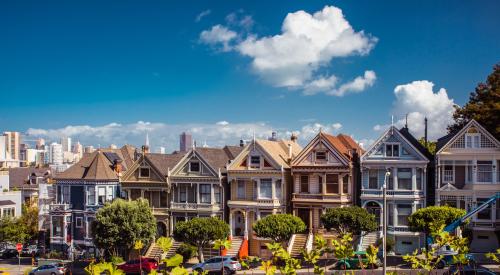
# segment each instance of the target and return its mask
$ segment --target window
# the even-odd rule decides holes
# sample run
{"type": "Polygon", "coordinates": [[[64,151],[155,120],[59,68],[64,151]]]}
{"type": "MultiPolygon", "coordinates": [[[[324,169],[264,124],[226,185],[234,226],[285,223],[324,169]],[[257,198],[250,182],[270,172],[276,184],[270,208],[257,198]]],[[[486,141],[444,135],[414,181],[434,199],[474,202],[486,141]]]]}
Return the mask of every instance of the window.
{"type": "Polygon", "coordinates": [[[272,180],[270,179],[261,179],[260,182],[260,192],[259,197],[265,199],[271,199],[272,197],[272,180]]]}
{"type": "Polygon", "coordinates": [[[260,156],[251,156],[250,162],[251,164],[251,166],[256,167],[260,167],[260,156]]]}
{"type": "Polygon", "coordinates": [[[423,190],[422,183],[422,172],[423,172],[421,168],[416,168],[416,186],[417,190],[423,190]]]}
{"type": "Polygon", "coordinates": [[[88,186],[86,187],[87,197],[87,205],[95,205],[95,186],[88,186]]]}
{"type": "Polygon", "coordinates": [[[99,205],[103,205],[106,201],[106,187],[98,187],[98,201],[99,205]]]}
{"type": "Polygon", "coordinates": [[[107,186],[106,202],[107,201],[112,201],[114,197],[114,187],[112,186],[107,186]]]}
{"type": "Polygon", "coordinates": [[[275,183],[275,195],[277,199],[281,199],[282,197],[282,184],[281,180],[277,180],[275,183]]]}
{"type": "Polygon", "coordinates": [[[333,193],[338,194],[339,192],[339,187],[338,174],[327,174],[326,177],[326,188],[327,193],[333,193]]]}
{"type": "Polygon", "coordinates": [[[221,201],[221,189],[219,185],[213,185],[214,190],[215,202],[216,203],[220,203],[221,201]]]}
{"type": "Polygon", "coordinates": [[[451,165],[445,165],[444,168],[444,172],[443,170],[444,175],[443,176],[443,181],[446,183],[455,181],[454,180],[453,166],[451,165]]]}
{"type": "Polygon", "coordinates": [[[187,200],[187,186],[181,185],[179,187],[179,202],[185,203],[187,200]]]}
{"type": "MultiPolygon", "coordinates": [[[[477,219],[490,220],[491,218],[491,205],[485,209],[481,211],[477,214],[477,219]]],[[[483,203],[489,199],[485,198],[477,198],[477,206],[481,205],[483,203]]]]}
{"type": "Polygon", "coordinates": [[[200,172],[200,163],[198,162],[190,162],[190,172],[200,172]]]}
{"type": "Polygon", "coordinates": [[[58,237],[63,237],[63,217],[61,216],[52,216],[52,235],[58,237]]]}
{"type": "Polygon", "coordinates": [[[61,202],[65,204],[69,204],[70,202],[70,186],[62,186],[62,200],[61,202]]]}
{"type": "Polygon", "coordinates": [[[343,188],[342,192],[345,194],[348,194],[349,192],[349,175],[345,175],[343,178],[343,188]]]}
{"type": "Polygon", "coordinates": [[[490,161],[477,161],[477,182],[481,182],[486,183],[492,182],[492,175],[493,169],[492,162],[490,161]]]}
{"type": "Polygon", "coordinates": [[[388,225],[393,226],[394,224],[394,209],[393,204],[388,204],[388,225]]]}
{"type": "Polygon", "coordinates": [[[480,142],[479,144],[480,139],[480,135],[479,133],[475,133],[471,134],[469,133],[465,135],[465,141],[466,148],[479,148],[480,146],[480,142]]]}
{"type": "Polygon", "coordinates": [[[14,207],[11,207],[7,208],[3,208],[2,211],[2,217],[14,217],[15,215],[15,209],[14,207]]]}
{"type": "Polygon", "coordinates": [[[200,193],[200,197],[201,203],[211,203],[211,188],[210,184],[200,184],[199,187],[200,193]]]}
{"type": "Polygon", "coordinates": [[[407,217],[411,215],[412,206],[410,205],[404,205],[398,204],[398,210],[397,225],[402,226],[407,226],[408,224],[408,222],[407,217]]]}
{"type": "Polygon", "coordinates": [[[399,145],[397,144],[386,144],[386,156],[389,157],[398,157],[399,155],[399,145]]]}
{"type": "Polygon", "coordinates": [[[401,190],[412,190],[412,169],[410,168],[398,168],[397,170],[398,184],[398,189],[401,190]]]}
{"type": "Polygon", "coordinates": [[[245,199],[245,181],[243,180],[238,180],[237,183],[237,198],[240,199],[245,199]]]}
{"type": "Polygon", "coordinates": [[[394,169],[391,169],[391,173],[390,175],[386,177],[384,173],[384,177],[388,178],[386,179],[388,187],[388,190],[394,190],[394,178],[393,173],[394,169]]]}
{"type": "Polygon", "coordinates": [[[149,167],[141,167],[139,170],[139,177],[144,178],[149,178],[150,176],[150,171],[149,167]]]}
{"type": "Polygon", "coordinates": [[[301,175],[300,178],[300,192],[303,193],[308,193],[309,191],[309,176],[307,175],[301,175]]]}
{"type": "Polygon", "coordinates": [[[76,228],[82,228],[83,226],[83,217],[76,217],[76,228]]]}
{"type": "Polygon", "coordinates": [[[378,189],[378,170],[371,169],[370,171],[369,169],[369,174],[368,189],[378,189]]]}
{"type": "Polygon", "coordinates": [[[317,151],[316,153],[315,151],[316,160],[319,161],[326,161],[327,159],[327,155],[325,151],[317,151]]]}

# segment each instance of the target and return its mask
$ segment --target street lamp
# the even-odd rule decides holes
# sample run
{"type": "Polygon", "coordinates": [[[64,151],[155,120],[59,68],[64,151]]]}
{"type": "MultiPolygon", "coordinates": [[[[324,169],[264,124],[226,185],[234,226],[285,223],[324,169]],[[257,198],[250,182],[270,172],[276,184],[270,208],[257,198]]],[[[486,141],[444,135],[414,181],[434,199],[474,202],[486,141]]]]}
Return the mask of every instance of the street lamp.
{"type": "Polygon", "coordinates": [[[387,241],[386,243],[387,235],[387,204],[386,195],[387,183],[387,179],[391,174],[390,170],[388,169],[385,174],[383,188],[382,186],[383,200],[383,274],[386,275],[387,259],[387,251],[386,247],[387,241]]]}

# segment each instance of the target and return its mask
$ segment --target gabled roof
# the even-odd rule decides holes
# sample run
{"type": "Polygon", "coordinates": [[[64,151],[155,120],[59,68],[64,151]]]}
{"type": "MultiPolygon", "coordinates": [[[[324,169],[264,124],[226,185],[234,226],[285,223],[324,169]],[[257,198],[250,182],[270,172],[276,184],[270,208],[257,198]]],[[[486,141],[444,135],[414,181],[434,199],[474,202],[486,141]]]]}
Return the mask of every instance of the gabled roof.
{"type": "Polygon", "coordinates": [[[223,148],[208,148],[204,147],[200,148],[195,148],[196,152],[200,154],[205,161],[216,171],[219,169],[222,171],[226,171],[226,166],[229,164],[230,160],[234,159],[237,154],[242,151],[242,147],[231,146],[231,148],[227,148],[230,146],[226,146],[223,148]]]}
{"type": "Polygon", "coordinates": [[[346,157],[349,159],[352,159],[352,150],[356,150],[360,156],[362,153],[363,155],[364,151],[350,136],[342,134],[337,135],[336,137],[332,135],[325,133],[319,133],[323,135],[324,135],[327,140],[341,153],[346,157]]]}
{"type": "Polygon", "coordinates": [[[289,168],[290,165],[288,161],[290,157],[289,154],[289,149],[291,147],[292,159],[297,156],[302,149],[300,145],[293,141],[289,140],[268,140],[256,139],[246,145],[228,166],[228,169],[234,169],[239,168],[234,165],[239,165],[243,158],[247,156],[250,151],[254,148],[262,152],[262,153],[274,167],[279,168],[277,167],[289,168]]]}
{"type": "Polygon", "coordinates": [[[438,154],[450,145],[459,137],[465,133],[469,128],[473,126],[477,128],[481,133],[485,135],[490,139],[496,144],[496,146],[500,147],[500,141],[499,141],[480,124],[476,121],[477,120],[472,119],[460,129],[447,135],[442,137],[437,140],[436,149],[436,154],[438,154]]]}
{"type": "MultiPolygon", "coordinates": [[[[9,188],[16,187],[21,188],[28,184],[31,175],[35,175],[37,177],[51,177],[51,168],[44,168],[24,167],[17,168],[8,168],[9,178],[9,188]]],[[[31,187],[36,187],[36,184],[30,184],[31,187]]]]}
{"type": "Polygon", "coordinates": [[[118,176],[112,168],[112,164],[109,160],[100,149],[88,155],[83,157],[80,161],[73,165],[63,172],[56,175],[55,179],[71,179],[96,180],[94,181],[103,180],[103,181],[110,180],[118,180],[118,176]]]}
{"type": "Polygon", "coordinates": [[[13,205],[17,204],[11,200],[0,200],[0,206],[13,205]]]}
{"type": "Polygon", "coordinates": [[[174,168],[185,155],[188,152],[175,152],[171,154],[169,154],[149,153],[145,154],[145,158],[147,158],[151,163],[157,171],[161,172],[161,173],[164,177],[168,176],[168,172],[174,168]]]}
{"type": "Polygon", "coordinates": [[[409,131],[410,130],[406,127],[404,127],[399,130],[399,131],[406,139],[408,141],[421,153],[429,160],[431,160],[435,157],[428,151],[428,149],[421,144],[409,131]]]}

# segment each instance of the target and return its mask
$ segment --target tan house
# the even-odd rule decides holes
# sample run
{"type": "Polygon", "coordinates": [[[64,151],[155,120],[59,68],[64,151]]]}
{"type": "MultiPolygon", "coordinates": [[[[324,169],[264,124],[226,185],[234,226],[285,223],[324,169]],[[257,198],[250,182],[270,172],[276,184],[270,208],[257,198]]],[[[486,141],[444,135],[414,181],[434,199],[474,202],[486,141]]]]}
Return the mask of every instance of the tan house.
{"type": "MultiPolygon", "coordinates": [[[[464,209],[469,211],[500,191],[500,142],[496,139],[475,120],[471,120],[461,130],[438,139],[436,157],[436,205],[448,205],[464,209]]],[[[472,242],[470,247],[472,252],[483,252],[492,251],[500,246],[499,234],[500,230],[500,200],[497,200],[493,205],[475,215],[471,220],[468,226],[472,231],[472,242]]]]}
{"type": "Polygon", "coordinates": [[[253,234],[252,227],[255,221],[268,215],[287,212],[288,203],[290,199],[287,195],[290,191],[288,187],[290,183],[290,162],[300,152],[301,148],[295,140],[265,140],[255,139],[246,145],[242,151],[227,168],[228,179],[231,192],[227,205],[229,209],[229,222],[232,237],[240,237],[244,239],[240,253],[240,257],[248,254],[265,256],[267,252],[264,244],[265,240],[259,239],[253,234]]]}
{"type": "Polygon", "coordinates": [[[320,220],[320,216],[327,208],[341,207],[355,204],[355,193],[357,182],[360,178],[359,173],[359,155],[364,152],[359,145],[349,136],[340,134],[335,136],[322,132],[315,136],[293,161],[291,167],[291,172],[293,180],[291,203],[292,201],[293,214],[301,218],[307,224],[309,232],[316,233],[322,226],[320,220]]]}

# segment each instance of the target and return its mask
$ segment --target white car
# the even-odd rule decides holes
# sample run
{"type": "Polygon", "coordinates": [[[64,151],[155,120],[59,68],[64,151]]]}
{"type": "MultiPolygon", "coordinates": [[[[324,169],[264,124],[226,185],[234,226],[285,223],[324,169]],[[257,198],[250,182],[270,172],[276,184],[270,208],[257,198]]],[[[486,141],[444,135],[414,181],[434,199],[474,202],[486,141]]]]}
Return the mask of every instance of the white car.
{"type": "Polygon", "coordinates": [[[202,263],[197,264],[192,267],[192,270],[199,272],[207,271],[210,272],[218,272],[222,271],[222,262],[224,266],[223,269],[225,274],[233,274],[237,271],[242,269],[241,265],[236,257],[228,256],[217,256],[206,261],[202,263]]]}
{"type": "Polygon", "coordinates": [[[65,274],[67,270],[65,266],[54,264],[50,264],[46,265],[43,265],[36,268],[29,272],[29,275],[63,275],[65,274]]]}

